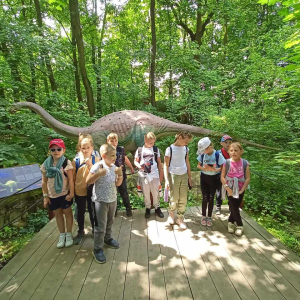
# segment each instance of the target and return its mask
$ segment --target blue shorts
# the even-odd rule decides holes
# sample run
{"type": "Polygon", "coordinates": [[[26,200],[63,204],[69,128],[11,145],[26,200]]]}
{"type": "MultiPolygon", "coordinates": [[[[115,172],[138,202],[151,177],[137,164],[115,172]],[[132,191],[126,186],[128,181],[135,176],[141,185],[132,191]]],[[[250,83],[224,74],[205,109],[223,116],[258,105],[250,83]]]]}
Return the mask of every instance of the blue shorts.
{"type": "Polygon", "coordinates": [[[60,208],[65,209],[66,209],[72,205],[73,203],[73,199],[70,201],[68,201],[65,199],[67,195],[66,195],[55,198],[50,198],[51,205],[49,202],[49,210],[52,211],[60,208]]]}

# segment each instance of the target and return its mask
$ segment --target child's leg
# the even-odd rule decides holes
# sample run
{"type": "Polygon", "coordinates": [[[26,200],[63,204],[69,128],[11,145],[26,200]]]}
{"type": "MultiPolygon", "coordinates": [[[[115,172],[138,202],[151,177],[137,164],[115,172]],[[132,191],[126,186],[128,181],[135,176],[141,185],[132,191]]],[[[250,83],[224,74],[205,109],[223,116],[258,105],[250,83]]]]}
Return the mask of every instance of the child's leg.
{"type": "Polygon", "coordinates": [[[150,190],[150,184],[149,182],[145,183],[145,178],[140,178],[140,181],[143,194],[144,198],[145,207],[148,209],[151,209],[151,205],[150,190]]]}
{"type": "Polygon", "coordinates": [[[177,214],[178,218],[184,218],[185,208],[187,203],[188,185],[188,177],[187,172],[186,174],[180,175],[179,175],[181,180],[179,186],[180,186],[179,191],[179,198],[177,208],[177,214]]]}
{"type": "Polygon", "coordinates": [[[79,230],[80,232],[84,230],[84,220],[85,216],[86,204],[87,197],[85,196],[81,196],[75,195],[75,201],[77,205],[77,219],[79,230]]]}
{"type": "Polygon", "coordinates": [[[127,188],[127,184],[126,179],[123,179],[122,185],[118,186],[118,190],[123,201],[123,203],[126,209],[131,209],[131,207],[128,193],[127,188]]]}
{"type": "Polygon", "coordinates": [[[73,220],[73,216],[71,208],[71,206],[65,209],[63,209],[63,213],[65,214],[66,222],[67,232],[72,232],[73,220]]]}
{"type": "Polygon", "coordinates": [[[231,212],[228,221],[232,223],[236,222],[237,226],[243,226],[242,220],[240,214],[239,208],[241,203],[243,199],[244,193],[240,195],[239,194],[239,199],[235,198],[231,197],[233,196],[228,196],[228,200],[230,205],[230,210],[231,212]]]}
{"type": "Polygon", "coordinates": [[[169,177],[170,192],[170,196],[169,207],[171,211],[175,211],[177,208],[179,197],[179,192],[180,180],[179,175],[170,174],[169,177]]]}
{"type": "Polygon", "coordinates": [[[112,226],[114,222],[114,218],[117,205],[117,201],[115,201],[111,203],[107,203],[108,211],[107,216],[106,233],[105,231],[104,241],[107,241],[111,239],[112,237],[112,226]]]}
{"type": "Polygon", "coordinates": [[[156,210],[159,206],[160,208],[159,197],[159,188],[160,182],[159,178],[155,178],[149,183],[150,187],[150,192],[152,193],[153,199],[153,204],[156,210]]]}
{"type": "MultiPolygon", "coordinates": [[[[93,202],[95,217],[95,221],[94,242],[94,250],[98,250],[103,248],[104,241],[104,237],[106,232],[107,220],[108,210],[109,212],[108,204],[100,201],[101,202],[93,202]]],[[[115,212],[116,211],[112,212],[115,213],[115,212]]]]}
{"type": "Polygon", "coordinates": [[[65,225],[63,215],[63,210],[61,208],[57,208],[59,209],[54,210],[54,212],[56,219],[57,225],[60,233],[65,233],[65,225]]]}
{"type": "Polygon", "coordinates": [[[89,186],[87,190],[87,204],[89,215],[90,220],[92,228],[93,230],[94,228],[94,214],[92,206],[92,190],[93,190],[91,186],[89,186]]]}
{"type": "Polygon", "coordinates": [[[201,188],[202,196],[202,216],[206,217],[206,212],[209,201],[209,183],[207,181],[207,177],[210,176],[202,173],[201,172],[200,179],[201,188]]]}
{"type": "Polygon", "coordinates": [[[208,217],[212,218],[212,214],[214,203],[214,199],[218,183],[218,175],[212,175],[214,176],[210,176],[209,181],[208,190],[209,188],[208,205],[208,217]]]}
{"type": "Polygon", "coordinates": [[[220,180],[220,176],[219,174],[217,178],[218,178],[216,193],[216,206],[219,208],[221,208],[222,204],[222,182],[220,180]]]}

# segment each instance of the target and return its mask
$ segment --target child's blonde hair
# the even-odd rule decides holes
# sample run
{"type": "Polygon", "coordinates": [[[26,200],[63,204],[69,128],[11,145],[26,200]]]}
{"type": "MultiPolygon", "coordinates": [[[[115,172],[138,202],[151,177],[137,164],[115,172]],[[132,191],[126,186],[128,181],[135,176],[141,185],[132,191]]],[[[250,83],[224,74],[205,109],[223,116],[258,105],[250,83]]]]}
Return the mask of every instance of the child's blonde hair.
{"type": "Polygon", "coordinates": [[[91,135],[89,134],[80,134],[78,140],[77,146],[76,148],[78,152],[80,151],[81,147],[82,140],[85,139],[89,140],[90,144],[91,142],[92,147],[94,147],[93,139],[91,135]]]}
{"type": "Polygon", "coordinates": [[[146,139],[149,140],[147,139],[152,139],[156,140],[156,137],[154,133],[152,132],[147,132],[144,137],[145,141],[146,139]]]}
{"type": "Polygon", "coordinates": [[[110,133],[107,137],[107,141],[111,139],[113,140],[114,139],[118,140],[118,135],[115,133],[110,133]]]}
{"type": "Polygon", "coordinates": [[[243,151],[243,149],[242,145],[238,142],[233,142],[233,144],[232,142],[229,148],[229,149],[233,146],[237,146],[239,149],[243,151]]]}
{"type": "Polygon", "coordinates": [[[108,144],[103,144],[100,148],[100,152],[101,156],[114,152],[116,152],[116,149],[112,146],[108,144]]]}
{"type": "Polygon", "coordinates": [[[193,135],[188,131],[181,131],[175,135],[175,143],[180,136],[183,140],[184,139],[187,138],[192,139],[193,135]]]}

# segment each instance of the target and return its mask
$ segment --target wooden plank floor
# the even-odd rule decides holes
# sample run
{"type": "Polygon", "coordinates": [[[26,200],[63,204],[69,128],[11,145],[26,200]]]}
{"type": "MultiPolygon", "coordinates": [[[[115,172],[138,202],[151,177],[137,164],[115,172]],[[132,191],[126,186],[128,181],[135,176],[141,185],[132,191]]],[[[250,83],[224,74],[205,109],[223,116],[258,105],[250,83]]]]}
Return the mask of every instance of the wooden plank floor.
{"type": "MultiPolygon", "coordinates": [[[[187,208],[186,217],[188,229],[183,231],[176,226],[167,225],[167,211],[163,219],[156,218],[152,210],[150,219],[145,220],[143,211],[133,211],[133,218],[128,218],[120,212],[114,223],[113,235],[120,243],[120,249],[116,250],[105,247],[104,251],[108,261],[102,265],[95,262],[92,255],[93,243],[92,235],[88,231],[83,244],[57,250],[58,231],[54,220],[48,223],[0,272],[0,299],[22,300],[27,299],[47,300],[54,299],[70,300],[75,299],[105,299],[109,300],[126,299],[184,300],[193,299],[227,299],[232,300],[245,299],[300,300],[300,258],[288,249],[244,212],[242,214],[246,234],[240,237],[227,233],[227,224],[228,208],[224,207],[222,216],[214,216],[214,224],[212,228],[204,227],[200,225],[201,211],[199,207],[187,208]]],[[[74,235],[78,229],[74,225],[74,235]]]]}

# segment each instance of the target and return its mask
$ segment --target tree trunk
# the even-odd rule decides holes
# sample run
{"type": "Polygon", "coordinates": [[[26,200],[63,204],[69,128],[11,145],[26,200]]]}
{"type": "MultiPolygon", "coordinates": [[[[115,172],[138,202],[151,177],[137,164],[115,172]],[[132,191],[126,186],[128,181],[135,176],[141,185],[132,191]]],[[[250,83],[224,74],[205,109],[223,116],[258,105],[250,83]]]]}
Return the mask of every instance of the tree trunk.
{"type": "Polygon", "coordinates": [[[155,96],[155,69],[156,49],[156,37],[155,18],[155,0],[151,0],[150,10],[151,28],[151,56],[150,75],[150,92],[151,102],[152,106],[156,107],[155,96]]]}
{"type": "MultiPolygon", "coordinates": [[[[42,53],[42,58],[46,66],[48,73],[48,75],[51,86],[52,91],[57,91],[57,87],[53,73],[52,66],[51,66],[49,54],[47,52],[42,45],[41,55],[42,53]]],[[[38,27],[40,28],[39,34],[41,37],[45,37],[44,36],[42,28],[43,27],[42,22],[41,12],[39,0],[34,0],[36,10],[38,27]]]]}
{"type": "Polygon", "coordinates": [[[87,99],[87,104],[90,116],[94,116],[95,112],[95,108],[94,104],[93,93],[92,89],[91,84],[88,78],[86,69],[85,60],[84,47],[81,27],[80,20],[78,2],[78,0],[69,0],[69,4],[71,23],[72,28],[73,26],[73,31],[75,35],[76,43],[77,46],[79,63],[80,71],[83,83],[86,91],[87,99]]]}
{"type": "Polygon", "coordinates": [[[73,30],[72,31],[72,44],[73,62],[74,69],[75,85],[77,97],[79,103],[83,102],[82,96],[81,94],[80,77],[79,78],[78,64],[76,50],[76,41],[75,36],[73,30]]]}

